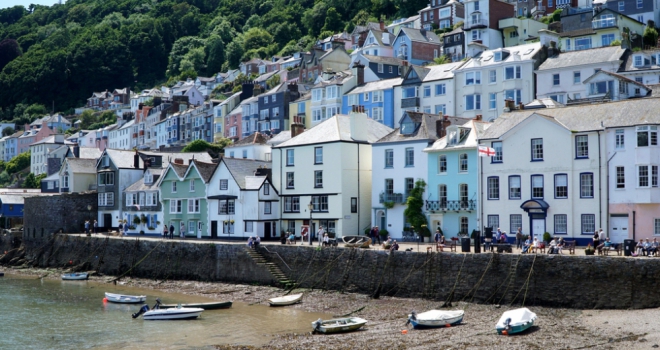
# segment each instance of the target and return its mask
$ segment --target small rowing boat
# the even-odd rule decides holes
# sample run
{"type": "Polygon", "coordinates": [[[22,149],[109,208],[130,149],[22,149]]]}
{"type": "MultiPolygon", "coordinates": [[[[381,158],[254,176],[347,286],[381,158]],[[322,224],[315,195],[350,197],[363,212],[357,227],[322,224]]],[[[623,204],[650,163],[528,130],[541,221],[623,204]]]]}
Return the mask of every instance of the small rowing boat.
{"type": "Polygon", "coordinates": [[[520,333],[532,327],[537,317],[537,315],[526,308],[521,308],[504,312],[500,319],[496,325],[496,331],[500,334],[507,335],[520,333]]]}
{"type": "Polygon", "coordinates": [[[160,304],[159,307],[163,309],[167,309],[180,307],[189,308],[200,308],[206,310],[219,309],[223,309],[230,308],[234,302],[231,301],[221,301],[217,302],[199,303],[177,304],[160,304]]]}
{"type": "Polygon", "coordinates": [[[131,295],[127,295],[111,293],[106,292],[105,295],[105,300],[116,303],[143,303],[145,302],[147,297],[144,295],[137,296],[131,295]]]}
{"type": "Polygon", "coordinates": [[[162,309],[160,307],[160,299],[157,299],[153,309],[149,310],[149,305],[143,305],[137,313],[131,314],[134,319],[142,315],[144,320],[177,320],[194,319],[200,316],[204,309],[200,308],[187,308],[181,307],[162,309]]]}
{"type": "Polygon", "coordinates": [[[357,330],[366,324],[368,321],[358,317],[350,317],[346,318],[342,318],[326,320],[319,319],[312,323],[313,331],[322,333],[327,334],[347,332],[353,331],[357,330]]]}
{"type": "Polygon", "coordinates": [[[61,277],[62,280],[87,280],[88,278],[88,273],[69,273],[67,274],[63,274],[61,277]]]}
{"type": "Polygon", "coordinates": [[[414,311],[409,315],[408,322],[412,324],[414,328],[418,329],[421,328],[428,328],[449,327],[461,323],[464,315],[464,310],[453,310],[449,311],[437,310],[430,310],[416,315],[414,311]]]}
{"type": "Polygon", "coordinates": [[[270,306],[283,306],[290,305],[298,303],[302,301],[303,294],[301,293],[299,294],[295,294],[279,297],[268,299],[270,306]]]}
{"type": "Polygon", "coordinates": [[[371,244],[371,238],[370,238],[366,236],[343,236],[342,239],[344,243],[345,247],[369,248],[371,244]]]}

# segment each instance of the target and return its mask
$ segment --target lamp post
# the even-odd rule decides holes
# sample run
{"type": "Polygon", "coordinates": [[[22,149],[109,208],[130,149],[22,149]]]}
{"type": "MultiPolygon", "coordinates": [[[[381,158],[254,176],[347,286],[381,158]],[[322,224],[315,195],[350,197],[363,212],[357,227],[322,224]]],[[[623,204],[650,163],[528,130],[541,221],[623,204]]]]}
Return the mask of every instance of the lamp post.
{"type": "MultiPolygon", "coordinates": [[[[88,215],[91,219],[91,213],[92,205],[90,204],[87,205],[88,213],[88,215]]],[[[92,220],[90,220],[90,229],[91,231],[92,221],[92,220]]],[[[90,236],[90,234],[91,233],[87,232],[87,236],[90,236]]]]}
{"type": "Polygon", "coordinates": [[[311,236],[312,232],[312,216],[313,204],[310,200],[310,202],[308,205],[309,210],[310,214],[310,220],[308,230],[309,230],[308,235],[309,245],[312,246],[312,240],[311,236]]]}

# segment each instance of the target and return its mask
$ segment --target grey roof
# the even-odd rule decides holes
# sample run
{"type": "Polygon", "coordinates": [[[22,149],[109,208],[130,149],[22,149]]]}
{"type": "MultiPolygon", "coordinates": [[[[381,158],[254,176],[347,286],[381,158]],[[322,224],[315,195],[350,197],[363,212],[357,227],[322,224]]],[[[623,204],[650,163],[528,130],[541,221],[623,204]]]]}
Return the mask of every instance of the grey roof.
{"type": "Polygon", "coordinates": [[[285,131],[281,131],[277,134],[267,141],[267,143],[273,146],[277,145],[290,139],[291,139],[291,134],[290,130],[283,130],[285,131]]]}
{"type": "Polygon", "coordinates": [[[406,27],[402,27],[399,36],[401,32],[405,33],[408,38],[412,41],[427,43],[440,44],[440,40],[438,36],[434,32],[429,30],[425,30],[423,35],[421,29],[410,28],[406,27]]]}
{"type": "MultiPolygon", "coordinates": [[[[435,141],[441,136],[437,134],[436,121],[441,121],[443,116],[436,114],[431,114],[418,112],[406,111],[405,114],[407,114],[414,122],[420,124],[412,134],[400,134],[400,127],[394,130],[383,138],[379,139],[377,143],[396,142],[408,141],[427,140],[435,141]]],[[[462,125],[470,120],[469,118],[447,117],[446,119],[450,121],[452,125],[462,125]]]]}
{"type": "MultiPolygon", "coordinates": [[[[114,165],[118,168],[134,168],[134,158],[135,152],[133,151],[122,150],[112,149],[106,149],[105,151],[112,161],[114,165]]],[[[141,157],[139,160],[139,168],[143,168],[143,163],[141,157]]]]}
{"type": "Polygon", "coordinates": [[[552,57],[547,58],[545,62],[541,64],[538,70],[541,71],[543,70],[558,69],[583,65],[620,61],[626,50],[618,46],[609,46],[607,47],[593,48],[592,49],[564,52],[562,52],[552,57]]]}
{"type": "Polygon", "coordinates": [[[660,48],[653,48],[655,49],[646,50],[635,52],[629,55],[627,55],[622,66],[624,71],[619,71],[619,73],[628,72],[642,71],[649,70],[655,70],[660,69],[660,62],[656,62],[655,64],[646,65],[641,67],[634,67],[634,60],[633,56],[641,54],[646,58],[651,58],[647,56],[660,54],[660,48]]]}
{"type": "Polygon", "coordinates": [[[456,144],[448,144],[448,135],[446,135],[434,142],[434,144],[424,149],[424,152],[433,152],[445,150],[466,149],[470,148],[475,149],[478,145],[478,139],[482,137],[486,129],[490,128],[491,123],[471,119],[459,126],[463,128],[470,128],[470,132],[467,137],[460,139],[456,144]]]}
{"type": "Polygon", "coordinates": [[[265,176],[246,176],[245,179],[245,189],[250,190],[256,190],[260,189],[264,181],[265,181],[267,177],[265,176]]]}
{"type": "Polygon", "coordinates": [[[171,167],[180,178],[183,178],[188,168],[188,165],[183,164],[171,163],[170,164],[171,167]]]}
{"type": "Polygon", "coordinates": [[[539,115],[566,128],[571,131],[580,132],[598,130],[614,127],[621,127],[652,124],[660,124],[660,114],[656,112],[660,109],[660,98],[645,98],[643,99],[633,99],[596,104],[589,104],[560,108],[553,108],[522,110],[503,114],[498,117],[483,135],[482,139],[492,139],[500,137],[533,114],[539,115]]]}
{"type": "MultiPolygon", "coordinates": [[[[338,114],[320,123],[306,131],[274,147],[285,147],[324,143],[337,141],[356,142],[351,138],[350,127],[350,120],[351,116],[338,114]]],[[[373,143],[390,133],[392,129],[370,118],[365,115],[367,128],[367,142],[373,143]]]]}
{"type": "Polygon", "coordinates": [[[361,55],[364,57],[370,62],[386,64],[393,65],[402,66],[404,60],[394,57],[372,56],[374,55],[361,55]]]}
{"type": "Polygon", "coordinates": [[[190,160],[194,159],[211,164],[212,158],[207,152],[167,152],[145,151],[140,151],[139,153],[144,155],[151,156],[161,156],[163,161],[163,167],[166,167],[167,163],[171,162],[175,159],[179,158],[183,160],[185,164],[189,164],[190,160]]]}
{"type": "Polygon", "coordinates": [[[96,173],[96,159],[71,158],[66,158],[64,161],[68,163],[68,167],[72,173],[96,173]]]}
{"type": "Polygon", "coordinates": [[[225,147],[225,148],[229,148],[242,146],[249,145],[266,145],[268,140],[266,136],[259,132],[255,132],[255,133],[243,138],[232,144],[225,147]]]}
{"type": "Polygon", "coordinates": [[[208,163],[199,161],[196,159],[194,159],[193,162],[194,165],[204,182],[207,183],[209,182],[218,164],[214,163],[208,163]]]}
{"type": "Polygon", "coordinates": [[[630,83],[649,90],[650,91],[651,89],[647,86],[642,83],[638,82],[620,74],[612,72],[601,70],[589,77],[583,81],[583,84],[588,84],[595,76],[603,74],[608,75],[617,79],[623,81],[630,83]]]}
{"type": "Polygon", "coordinates": [[[401,78],[394,78],[390,79],[378,80],[372,82],[366,83],[360,86],[356,87],[346,94],[352,94],[384,90],[393,88],[393,86],[397,86],[401,84],[402,80],[401,78]]]}
{"type": "Polygon", "coordinates": [[[97,159],[101,156],[102,152],[102,151],[97,148],[85,147],[80,147],[79,150],[79,158],[90,159],[97,159]]]}
{"type": "Polygon", "coordinates": [[[459,68],[467,62],[463,61],[454,62],[445,64],[429,66],[425,67],[429,71],[423,78],[423,82],[433,81],[452,78],[454,75],[453,71],[459,68]]]}
{"type": "Polygon", "coordinates": [[[221,161],[227,166],[227,168],[238,185],[242,189],[246,189],[246,177],[253,177],[255,172],[259,167],[264,168],[272,169],[271,162],[257,160],[237,158],[231,158],[223,157],[221,161]]]}
{"type": "Polygon", "coordinates": [[[270,78],[274,75],[278,73],[278,71],[271,71],[273,72],[268,72],[261,75],[254,81],[256,82],[264,82],[270,78]]]}

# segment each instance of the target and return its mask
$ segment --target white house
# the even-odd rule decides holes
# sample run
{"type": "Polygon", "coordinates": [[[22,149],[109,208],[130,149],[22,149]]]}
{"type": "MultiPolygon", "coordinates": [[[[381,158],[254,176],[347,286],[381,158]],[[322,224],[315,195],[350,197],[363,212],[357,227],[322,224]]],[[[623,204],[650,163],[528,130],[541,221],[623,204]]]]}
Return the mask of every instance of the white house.
{"type": "Polygon", "coordinates": [[[257,160],[229,158],[224,158],[220,161],[207,189],[209,219],[212,237],[234,238],[239,237],[259,236],[265,239],[276,238],[280,236],[279,218],[280,212],[278,192],[272,184],[270,179],[271,163],[257,160]]]}
{"type": "Polygon", "coordinates": [[[342,112],[342,98],[344,94],[352,89],[357,85],[361,85],[364,81],[358,82],[357,75],[357,68],[353,68],[352,75],[345,71],[341,72],[324,72],[318,77],[319,82],[311,89],[311,114],[312,126],[316,125],[342,112]]]}
{"type": "Polygon", "coordinates": [[[232,144],[225,147],[225,157],[234,158],[251,159],[265,161],[271,161],[271,147],[267,142],[270,138],[259,132],[256,132],[232,144]]]}
{"type": "MultiPolygon", "coordinates": [[[[291,132],[294,137],[273,147],[273,184],[277,187],[282,198],[281,215],[283,230],[300,233],[303,227],[310,228],[314,232],[321,226],[338,237],[358,234],[370,226],[371,219],[372,165],[372,143],[391,133],[392,129],[369,118],[362,112],[353,112],[349,115],[336,115],[299,134],[291,132]]],[[[291,131],[298,130],[302,125],[294,124],[291,131]]]]}
{"type": "Polygon", "coordinates": [[[58,176],[59,190],[60,193],[72,192],[82,192],[96,189],[97,179],[96,164],[97,160],[92,158],[71,158],[65,158],[58,173],[52,174],[58,176]]]}
{"type": "Polygon", "coordinates": [[[619,74],[644,85],[651,85],[660,84],[660,49],[656,48],[655,49],[645,50],[634,52],[626,57],[621,69],[617,71],[619,74]]]}
{"type": "Polygon", "coordinates": [[[591,105],[518,111],[504,114],[495,120],[479,140],[481,144],[498,150],[497,158],[481,158],[480,188],[482,189],[480,223],[485,227],[501,228],[510,233],[520,227],[523,233],[542,240],[544,232],[577,241],[578,245],[585,245],[591,241],[594,231],[600,228],[607,230],[607,149],[601,121],[608,119],[601,109],[606,103],[595,108],[591,105]]]}
{"type": "Polygon", "coordinates": [[[534,99],[535,81],[533,73],[541,63],[545,54],[539,42],[529,44],[484,51],[454,71],[456,110],[456,115],[468,118],[473,118],[477,115],[482,115],[484,120],[491,121],[498,117],[505,109],[505,99],[512,100],[515,105],[528,103],[534,99]]]}
{"type": "MultiPolygon", "coordinates": [[[[30,145],[31,159],[31,166],[30,170],[35,176],[48,172],[48,159],[55,155],[51,155],[52,151],[64,146],[65,142],[64,138],[65,134],[56,134],[51,136],[50,136],[43,139],[30,145]]],[[[57,158],[61,161],[64,155],[63,154],[57,158]]],[[[57,164],[61,166],[61,163],[57,164]]]]}
{"type": "Polygon", "coordinates": [[[420,111],[424,113],[429,113],[456,116],[455,96],[456,86],[456,82],[454,78],[455,71],[466,63],[462,61],[428,67],[428,73],[424,76],[419,90],[420,106],[420,111]]]}
{"type": "Polygon", "coordinates": [[[551,98],[560,103],[565,104],[569,101],[587,98],[585,86],[583,82],[600,70],[613,72],[617,72],[622,63],[626,50],[618,46],[611,46],[584,50],[563,52],[555,54],[545,60],[535,72],[537,89],[536,98],[551,98]]]}
{"type": "Polygon", "coordinates": [[[122,126],[113,130],[109,132],[108,148],[115,149],[128,150],[132,149],[131,142],[133,130],[135,123],[135,118],[122,126]]]}

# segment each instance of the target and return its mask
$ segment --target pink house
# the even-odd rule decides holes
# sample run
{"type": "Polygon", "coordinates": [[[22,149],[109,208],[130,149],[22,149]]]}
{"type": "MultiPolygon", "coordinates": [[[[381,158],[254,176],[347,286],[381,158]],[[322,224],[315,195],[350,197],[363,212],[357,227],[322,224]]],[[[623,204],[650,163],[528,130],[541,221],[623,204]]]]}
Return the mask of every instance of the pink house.
{"type": "Polygon", "coordinates": [[[17,154],[29,151],[29,147],[32,143],[40,141],[49,136],[55,134],[55,131],[51,129],[47,126],[47,122],[43,122],[41,128],[35,129],[30,129],[30,127],[27,123],[25,126],[25,130],[24,134],[18,137],[17,146],[17,154]]]}

